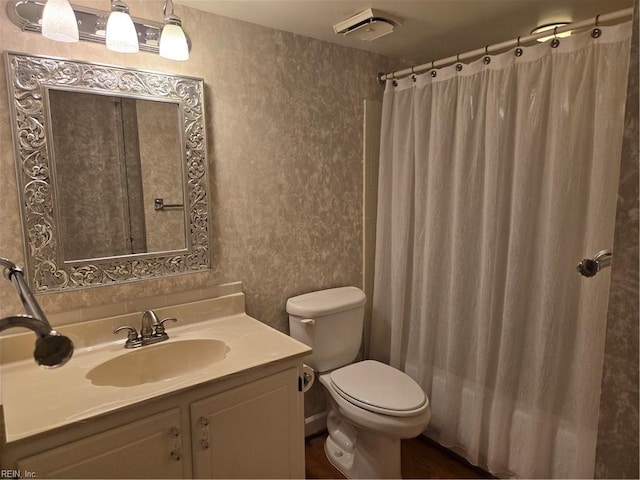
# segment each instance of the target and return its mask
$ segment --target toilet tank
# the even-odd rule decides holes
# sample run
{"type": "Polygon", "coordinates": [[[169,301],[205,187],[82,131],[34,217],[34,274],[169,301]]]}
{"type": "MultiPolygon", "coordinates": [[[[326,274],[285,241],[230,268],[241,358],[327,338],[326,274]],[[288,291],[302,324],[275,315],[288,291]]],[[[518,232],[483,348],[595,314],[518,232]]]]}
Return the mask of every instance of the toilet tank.
{"type": "Polygon", "coordinates": [[[312,354],[305,358],[305,362],[319,373],[329,371],[351,363],[356,359],[360,348],[363,328],[364,306],[366,302],[366,297],[363,291],[355,287],[350,286],[312,292],[287,299],[286,308],[289,317],[290,335],[313,349],[312,354]]]}

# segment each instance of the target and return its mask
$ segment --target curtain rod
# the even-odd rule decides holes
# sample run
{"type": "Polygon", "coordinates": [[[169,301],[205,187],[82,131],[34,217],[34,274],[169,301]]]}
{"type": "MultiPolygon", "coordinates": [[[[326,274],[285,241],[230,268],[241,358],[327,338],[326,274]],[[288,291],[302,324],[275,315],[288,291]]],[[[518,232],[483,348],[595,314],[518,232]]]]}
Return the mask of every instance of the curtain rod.
{"type": "Polygon", "coordinates": [[[568,24],[557,28],[552,31],[546,31],[521,37],[482,48],[420,65],[389,73],[380,73],[377,77],[378,83],[383,85],[386,80],[397,79],[411,75],[425,72],[431,69],[441,67],[472,58],[499,52],[513,48],[540,38],[567,31],[580,29],[594,25],[599,26],[601,22],[615,21],[633,15],[633,6],[629,8],[597,16],[589,19],[568,24]]]}

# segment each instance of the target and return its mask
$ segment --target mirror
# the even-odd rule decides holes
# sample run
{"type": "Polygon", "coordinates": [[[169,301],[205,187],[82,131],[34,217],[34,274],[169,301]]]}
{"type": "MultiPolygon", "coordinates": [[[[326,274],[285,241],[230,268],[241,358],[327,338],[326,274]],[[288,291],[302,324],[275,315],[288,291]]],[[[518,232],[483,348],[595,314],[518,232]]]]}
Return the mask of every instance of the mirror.
{"type": "Polygon", "coordinates": [[[78,260],[141,253],[180,250],[185,248],[185,221],[181,143],[178,104],[123,97],[50,89],[48,93],[51,122],[54,181],[60,215],[60,246],[64,262],[78,260]],[[155,209],[155,198],[171,202],[172,208],[155,209]]]}
{"type": "Polygon", "coordinates": [[[9,70],[11,113],[26,252],[26,272],[35,293],[102,285],[210,269],[206,147],[204,120],[203,81],[195,78],[12,53],[6,53],[6,65],[9,70]]]}

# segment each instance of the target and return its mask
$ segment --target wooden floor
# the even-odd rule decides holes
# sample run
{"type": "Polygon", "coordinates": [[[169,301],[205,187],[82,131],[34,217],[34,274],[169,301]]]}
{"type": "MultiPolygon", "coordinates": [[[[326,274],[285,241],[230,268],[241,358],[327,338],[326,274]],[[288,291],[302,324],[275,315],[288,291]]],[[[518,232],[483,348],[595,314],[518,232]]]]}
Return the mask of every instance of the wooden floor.
{"type": "MultiPolygon", "coordinates": [[[[403,478],[412,479],[426,479],[430,478],[459,479],[493,478],[488,474],[471,465],[462,459],[432,442],[421,436],[417,438],[402,441],[402,455],[401,464],[403,478]]],[[[331,465],[324,452],[324,442],[327,434],[320,434],[306,440],[306,479],[341,479],[346,478],[331,465]]]]}

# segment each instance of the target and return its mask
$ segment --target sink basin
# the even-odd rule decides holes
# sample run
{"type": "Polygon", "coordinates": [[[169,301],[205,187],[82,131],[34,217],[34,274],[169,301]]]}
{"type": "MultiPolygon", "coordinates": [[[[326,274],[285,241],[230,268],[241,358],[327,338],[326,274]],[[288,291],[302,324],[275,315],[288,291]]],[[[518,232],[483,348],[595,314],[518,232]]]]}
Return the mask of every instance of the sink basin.
{"type": "Polygon", "coordinates": [[[213,339],[194,339],[186,340],[169,341],[153,345],[141,347],[99,364],[88,372],[86,376],[94,385],[103,386],[127,387],[157,382],[173,378],[200,370],[220,361],[225,358],[228,348],[224,341],[213,339]]]}

